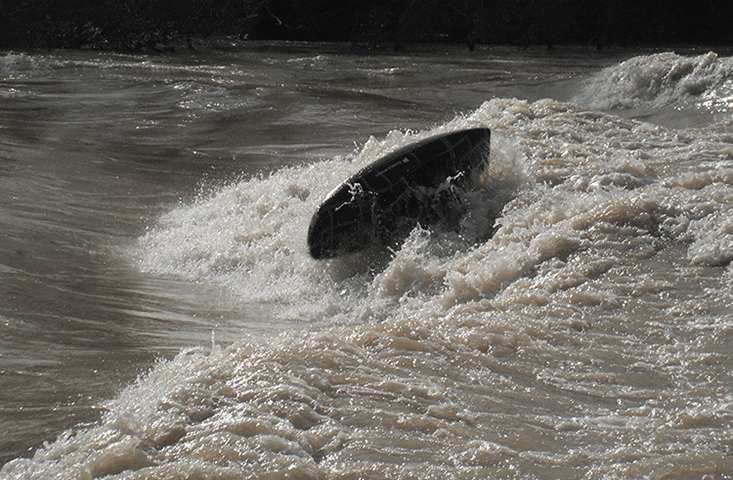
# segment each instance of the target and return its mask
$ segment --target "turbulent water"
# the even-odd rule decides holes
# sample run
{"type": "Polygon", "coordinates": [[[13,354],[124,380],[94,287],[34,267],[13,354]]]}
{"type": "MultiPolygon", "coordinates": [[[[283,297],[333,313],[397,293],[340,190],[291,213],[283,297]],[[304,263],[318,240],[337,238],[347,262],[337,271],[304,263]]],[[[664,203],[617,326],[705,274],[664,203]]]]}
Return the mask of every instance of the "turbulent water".
{"type": "Polygon", "coordinates": [[[362,55],[336,45],[246,44],[164,56],[128,56],[81,52],[5,53],[0,58],[0,430],[1,479],[286,478],[597,478],[730,478],[733,465],[733,59],[722,52],[540,52],[488,49],[362,55]],[[416,228],[401,247],[326,261],[310,260],[304,241],[311,216],[328,192],[361,167],[395,149],[433,134],[474,127],[492,128],[490,167],[463,200],[468,210],[455,232],[416,228]]]}

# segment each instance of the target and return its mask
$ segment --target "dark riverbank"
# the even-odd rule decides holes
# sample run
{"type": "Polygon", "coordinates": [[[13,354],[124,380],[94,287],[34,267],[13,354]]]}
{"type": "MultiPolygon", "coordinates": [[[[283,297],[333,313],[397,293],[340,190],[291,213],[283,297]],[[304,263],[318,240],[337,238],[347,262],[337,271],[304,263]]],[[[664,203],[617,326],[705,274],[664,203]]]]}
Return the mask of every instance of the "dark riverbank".
{"type": "Polygon", "coordinates": [[[733,30],[726,25],[733,16],[733,3],[722,0],[700,1],[692,8],[680,1],[639,2],[628,0],[601,2],[590,0],[448,0],[355,0],[335,2],[331,0],[208,0],[179,0],[176,4],[151,0],[129,0],[121,2],[110,0],[10,0],[0,3],[0,48],[63,48],[126,51],[165,51],[173,45],[184,45],[190,39],[221,35],[242,39],[270,40],[345,41],[364,49],[397,48],[419,42],[463,44],[471,48],[477,44],[499,44],[521,46],[540,45],[550,47],[566,44],[583,45],[599,48],[656,44],[733,45],[733,30]]]}

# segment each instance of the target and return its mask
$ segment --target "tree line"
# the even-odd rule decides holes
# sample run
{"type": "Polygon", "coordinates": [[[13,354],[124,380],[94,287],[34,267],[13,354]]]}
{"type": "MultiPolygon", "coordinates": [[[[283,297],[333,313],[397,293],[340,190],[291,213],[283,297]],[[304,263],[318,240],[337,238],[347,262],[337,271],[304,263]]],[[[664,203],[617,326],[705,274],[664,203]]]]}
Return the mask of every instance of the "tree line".
{"type": "Polygon", "coordinates": [[[550,47],[564,44],[585,45],[597,47],[666,44],[733,45],[733,28],[728,27],[733,14],[733,3],[729,0],[700,0],[693,2],[670,0],[643,2],[636,0],[251,0],[178,0],[171,2],[156,0],[1,0],[0,5],[0,48],[86,48],[123,51],[141,51],[163,49],[168,42],[189,38],[222,35],[243,39],[274,40],[347,41],[368,49],[397,48],[416,43],[460,43],[472,48],[475,44],[542,45],[550,47]]]}

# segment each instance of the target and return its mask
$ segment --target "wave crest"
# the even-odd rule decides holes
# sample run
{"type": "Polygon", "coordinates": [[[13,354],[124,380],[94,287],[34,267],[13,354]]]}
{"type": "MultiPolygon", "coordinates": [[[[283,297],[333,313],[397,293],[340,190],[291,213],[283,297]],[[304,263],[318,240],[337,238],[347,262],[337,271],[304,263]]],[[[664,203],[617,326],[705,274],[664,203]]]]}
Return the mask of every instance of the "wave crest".
{"type": "Polygon", "coordinates": [[[593,108],[605,110],[644,107],[662,107],[679,104],[691,99],[710,108],[730,107],[733,93],[733,57],[719,57],[714,51],[698,56],[683,56],[669,52],[657,54],[638,56],[603,70],[590,80],[582,92],[576,97],[575,101],[593,108]]]}

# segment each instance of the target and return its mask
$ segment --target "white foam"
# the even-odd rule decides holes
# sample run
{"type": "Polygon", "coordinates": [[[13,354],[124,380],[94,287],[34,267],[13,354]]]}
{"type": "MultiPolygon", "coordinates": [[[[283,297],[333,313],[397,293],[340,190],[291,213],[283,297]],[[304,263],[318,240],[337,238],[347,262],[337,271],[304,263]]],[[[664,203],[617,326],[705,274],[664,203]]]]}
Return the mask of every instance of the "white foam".
{"type": "Polygon", "coordinates": [[[257,341],[243,338],[226,348],[183,352],[170,361],[163,361],[107,405],[108,411],[101,424],[65,435],[26,460],[13,460],[1,470],[6,478],[90,477],[106,473],[116,478],[283,475],[320,478],[344,476],[503,477],[512,472],[540,477],[550,469],[572,476],[635,477],[659,473],[661,464],[691,477],[701,472],[696,465],[709,465],[712,473],[733,467],[719,436],[709,433],[733,422],[729,395],[709,377],[728,378],[727,344],[732,325],[715,312],[733,306],[729,272],[714,266],[731,261],[729,125],[705,132],[678,132],[558,102],[499,99],[432,131],[415,134],[394,132],[381,141],[373,139],[354,155],[281,171],[214,190],[164,216],[139,242],[139,265],[151,274],[172,275],[229,289],[236,301],[275,305],[269,315],[312,320],[314,328],[257,341]],[[473,126],[490,126],[495,165],[504,180],[478,188],[462,235],[415,229],[400,250],[369,271],[368,258],[318,263],[308,258],[303,241],[311,214],[329,190],[353,172],[382,154],[430,133],[473,126]],[[496,232],[482,241],[491,209],[501,210],[496,232]],[[505,205],[497,207],[482,195],[506,188],[505,205]],[[706,315],[699,315],[701,294],[705,294],[706,315]],[[713,343],[698,343],[704,331],[713,343]]]}
{"type": "Polygon", "coordinates": [[[664,107],[692,99],[715,111],[725,108],[730,109],[732,105],[730,101],[733,85],[733,59],[719,56],[712,52],[696,56],[683,56],[668,52],[658,54],[638,56],[603,70],[592,79],[581,94],[574,101],[601,110],[647,106],[664,107]]]}

